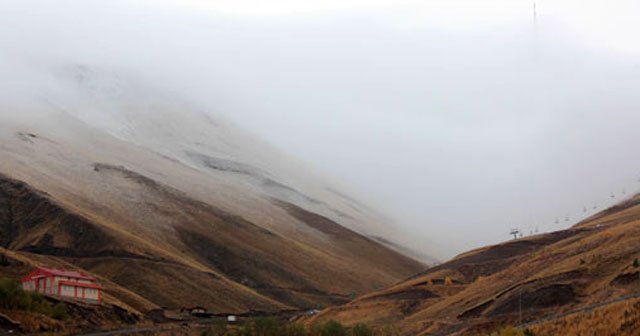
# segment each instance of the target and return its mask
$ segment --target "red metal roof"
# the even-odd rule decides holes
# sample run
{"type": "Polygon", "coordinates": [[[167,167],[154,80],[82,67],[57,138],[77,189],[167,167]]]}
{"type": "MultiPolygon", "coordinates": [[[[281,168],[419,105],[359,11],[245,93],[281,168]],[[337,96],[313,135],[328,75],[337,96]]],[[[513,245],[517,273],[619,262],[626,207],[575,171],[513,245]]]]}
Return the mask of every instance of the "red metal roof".
{"type": "Polygon", "coordinates": [[[84,279],[94,281],[96,280],[96,278],[90,275],[83,272],[73,271],[61,269],[48,268],[42,267],[38,267],[38,269],[45,273],[47,273],[56,276],[66,277],[78,279],[84,279]]]}
{"type": "Polygon", "coordinates": [[[59,284],[72,286],[77,287],[81,287],[98,289],[102,289],[102,286],[98,284],[92,283],[83,283],[75,281],[59,281],[59,284]]]}

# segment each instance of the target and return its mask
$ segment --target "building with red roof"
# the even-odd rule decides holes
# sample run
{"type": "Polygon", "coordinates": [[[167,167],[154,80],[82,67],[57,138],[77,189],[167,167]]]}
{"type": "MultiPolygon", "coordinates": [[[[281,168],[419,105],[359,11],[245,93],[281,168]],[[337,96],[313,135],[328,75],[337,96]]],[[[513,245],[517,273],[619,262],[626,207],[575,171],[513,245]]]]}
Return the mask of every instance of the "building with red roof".
{"type": "Polygon", "coordinates": [[[100,303],[102,300],[102,286],[96,282],[96,278],[83,272],[41,267],[37,267],[21,280],[22,286],[24,290],[37,292],[46,295],[77,300],[89,303],[100,303]]]}

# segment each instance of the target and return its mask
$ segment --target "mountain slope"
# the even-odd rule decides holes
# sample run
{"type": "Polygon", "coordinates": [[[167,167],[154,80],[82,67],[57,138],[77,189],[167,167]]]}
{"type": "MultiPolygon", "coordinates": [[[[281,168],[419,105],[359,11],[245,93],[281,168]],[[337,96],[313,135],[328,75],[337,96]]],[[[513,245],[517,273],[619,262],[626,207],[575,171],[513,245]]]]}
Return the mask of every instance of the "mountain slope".
{"type": "Polygon", "coordinates": [[[279,153],[222,123],[190,104],[139,85],[81,68],[59,80],[70,87],[68,96],[52,95],[26,106],[2,107],[0,133],[0,245],[34,264],[50,263],[80,267],[96,274],[113,285],[106,293],[143,312],[161,306],[176,308],[185,305],[201,304],[219,312],[300,308],[343,302],[351,295],[390,284],[419,270],[425,266],[368,237],[391,231],[377,213],[332,191],[335,187],[327,185],[279,153]]]}
{"type": "MultiPolygon", "coordinates": [[[[431,268],[391,287],[365,295],[345,305],[328,308],[312,321],[335,319],[351,324],[363,322],[375,325],[397,324],[408,335],[447,335],[491,330],[497,326],[522,323],[571,311],[633,293],[640,293],[640,267],[633,267],[634,259],[640,257],[640,194],[633,198],[588,219],[566,230],[527,237],[471,251],[458,256],[450,261],[431,268]]],[[[609,335],[632,335],[629,323],[640,326],[640,320],[608,321],[603,314],[596,323],[616,327],[609,330],[609,335]]],[[[537,331],[554,330],[554,334],[576,334],[581,328],[577,325],[547,322],[552,326],[537,326],[537,331]]],[[[634,316],[640,314],[640,306],[632,302],[624,316],[634,316]]],[[[586,323],[591,319],[580,319],[574,314],[571,320],[586,323]]]]}

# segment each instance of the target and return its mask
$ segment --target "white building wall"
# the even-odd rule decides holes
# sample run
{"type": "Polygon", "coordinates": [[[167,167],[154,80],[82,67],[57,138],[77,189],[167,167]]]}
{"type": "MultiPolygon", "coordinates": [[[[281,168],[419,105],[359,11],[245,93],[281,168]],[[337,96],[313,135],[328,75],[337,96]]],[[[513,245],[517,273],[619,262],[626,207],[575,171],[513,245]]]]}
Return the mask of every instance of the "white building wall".
{"type": "Polygon", "coordinates": [[[35,280],[30,280],[28,281],[22,282],[22,288],[27,291],[34,291],[35,289],[35,280]]]}
{"type": "Polygon", "coordinates": [[[78,287],[64,284],[60,286],[60,292],[58,292],[60,281],[76,281],[82,283],[95,283],[88,280],[56,276],[52,278],[38,278],[23,282],[21,283],[24,290],[34,291],[39,287],[39,292],[43,294],[55,296],[59,294],[64,297],[81,300],[83,299],[83,293],[85,300],[94,301],[98,301],[100,298],[100,290],[92,288],[78,287]]]}
{"type": "Polygon", "coordinates": [[[97,301],[99,300],[99,289],[87,288],[85,290],[85,299],[97,301]]]}
{"type": "Polygon", "coordinates": [[[57,286],[54,285],[54,282],[52,278],[46,278],[46,289],[45,293],[50,295],[57,294],[57,286]]]}
{"type": "Polygon", "coordinates": [[[61,288],[61,296],[73,298],[75,297],[75,288],[74,286],[66,285],[62,285],[61,288]]]}
{"type": "Polygon", "coordinates": [[[39,279],[35,279],[36,283],[36,287],[38,292],[42,293],[44,292],[44,288],[46,281],[46,279],[44,278],[37,278],[39,279]]]}

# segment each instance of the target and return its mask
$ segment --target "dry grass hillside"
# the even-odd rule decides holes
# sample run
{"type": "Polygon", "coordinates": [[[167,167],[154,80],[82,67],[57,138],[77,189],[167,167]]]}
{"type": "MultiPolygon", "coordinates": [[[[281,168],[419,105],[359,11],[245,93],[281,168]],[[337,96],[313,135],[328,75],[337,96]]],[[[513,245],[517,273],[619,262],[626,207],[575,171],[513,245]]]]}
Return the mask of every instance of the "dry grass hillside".
{"type": "Polygon", "coordinates": [[[390,282],[397,276],[417,268],[419,264],[329,220],[291,204],[273,200],[277,207],[281,207],[312,229],[326,233],[329,239],[340,241],[334,251],[326,252],[292,240],[208,204],[191,199],[177,191],[122,168],[96,165],[96,173],[111,179],[114,185],[124,179],[145,191],[138,191],[145,199],[145,206],[135,205],[138,211],[148,213],[140,220],[132,208],[129,219],[118,213],[110,218],[95,215],[113,210],[99,204],[92,205],[92,214],[70,210],[47,195],[13,179],[0,175],[0,219],[0,243],[12,253],[25,259],[31,264],[69,263],[71,267],[81,267],[106,279],[119,287],[108,293],[143,311],[159,306],[177,307],[195,303],[202,303],[217,311],[275,310],[339,302],[366,285],[365,281],[390,282]],[[375,262],[388,263],[390,271],[385,274],[371,267],[357,269],[351,265],[360,263],[364,265],[375,262]],[[157,209],[157,214],[148,209],[157,209]]]}
{"type": "MultiPolygon", "coordinates": [[[[283,159],[281,155],[263,149],[261,155],[251,156],[260,143],[244,144],[220,125],[193,111],[173,114],[158,107],[158,113],[151,116],[127,114],[116,120],[129,132],[140,132],[145,136],[128,138],[84,121],[59,109],[26,116],[21,120],[5,120],[0,125],[0,247],[26,265],[54,265],[83,269],[98,276],[106,286],[109,297],[142,313],[160,307],[177,308],[188,305],[202,305],[216,312],[272,311],[323,306],[345,302],[352,296],[392,284],[424,268],[423,264],[372,238],[377,228],[384,226],[376,213],[311,177],[305,180],[303,171],[296,170],[291,181],[286,179],[287,173],[277,170],[282,165],[263,161],[283,159]]],[[[4,267],[0,276],[14,272],[4,267]]]]}
{"type": "Polygon", "coordinates": [[[637,331],[639,306],[633,299],[591,310],[579,311],[593,305],[640,292],[640,267],[634,267],[634,259],[640,257],[640,195],[592,217],[566,230],[526,237],[464,253],[451,260],[385,289],[362,296],[347,304],[329,308],[308,322],[316,322],[334,319],[347,324],[366,323],[373,325],[396,325],[407,335],[442,335],[457,334],[472,335],[485,333],[504,325],[516,325],[567,312],[577,312],[562,318],[531,326],[536,335],[592,335],[576,332],[582,330],[615,330],[601,335],[630,335],[637,331]]]}
{"type": "Polygon", "coordinates": [[[640,328],[640,299],[631,299],[597,308],[586,312],[582,312],[543,322],[529,327],[530,330],[537,335],[561,335],[572,336],[587,335],[610,336],[633,336],[637,335],[640,328]]]}

